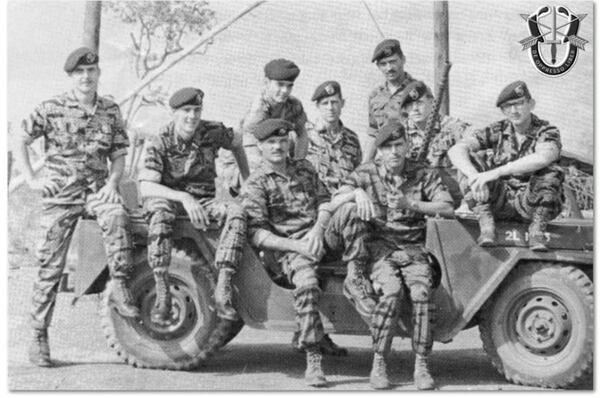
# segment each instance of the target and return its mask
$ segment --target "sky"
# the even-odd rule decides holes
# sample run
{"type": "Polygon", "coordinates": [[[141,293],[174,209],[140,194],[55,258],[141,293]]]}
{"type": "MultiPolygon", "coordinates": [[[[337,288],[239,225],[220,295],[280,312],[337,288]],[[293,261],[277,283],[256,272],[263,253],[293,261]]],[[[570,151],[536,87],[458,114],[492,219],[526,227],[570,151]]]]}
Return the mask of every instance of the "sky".
{"type": "MultiPolygon", "coordinates": [[[[205,92],[204,118],[236,127],[261,88],[264,64],[274,58],[288,58],[296,62],[302,70],[292,93],[302,101],[310,119],[316,118],[316,110],[310,98],[316,86],[327,79],[339,80],[347,102],[342,115],[343,123],[364,138],[367,125],[367,95],[383,79],[370,59],[374,48],[381,38],[362,1],[351,0],[315,1],[280,1],[267,1],[216,37],[204,55],[185,58],[158,81],[171,93],[183,86],[198,86],[205,92]]],[[[481,128],[503,117],[495,105],[496,96],[508,83],[520,79],[527,83],[537,103],[535,113],[558,127],[561,131],[564,149],[591,160],[593,156],[593,2],[573,1],[566,3],[575,14],[587,14],[580,27],[579,36],[589,41],[570,72],[558,78],[548,77],[537,71],[518,41],[530,35],[520,14],[530,14],[542,5],[557,5],[562,3],[547,1],[492,2],[450,1],[450,59],[453,65],[450,75],[450,114],[481,128]]],[[[62,69],[66,55],[81,44],[84,3],[71,1],[9,1],[7,7],[7,73],[8,121],[15,126],[41,101],[69,89],[69,83],[62,69]]],[[[399,39],[407,60],[405,68],[411,75],[433,86],[433,6],[431,2],[385,1],[366,1],[386,37],[399,39]]],[[[102,17],[100,52],[102,73],[100,93],[119,99],[138,84],[131,65],[129,32],[132,28],[105,11],[102,17]]],[[[155,132],[168,118],[168,112],[161,110],[144,111],[131,125],[155,132]]],[[[211,1],[218,23],[226,20],[253,2],[247,1],[211,1]]]]}

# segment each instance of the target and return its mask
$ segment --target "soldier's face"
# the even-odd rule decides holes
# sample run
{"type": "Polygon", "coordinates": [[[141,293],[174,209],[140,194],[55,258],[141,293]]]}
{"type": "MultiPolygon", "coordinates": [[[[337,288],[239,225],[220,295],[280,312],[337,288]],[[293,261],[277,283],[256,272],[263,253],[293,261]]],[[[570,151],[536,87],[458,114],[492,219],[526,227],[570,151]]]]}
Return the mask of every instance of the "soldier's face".
{"type": "Polygon", "coordinates": [[[267,97],[273,100],[274,102],[279,103],[285,102],[291,94],[293,87],[294,83],[289,81],[282,81],[266,79],[265,86],[266,84],[266,93],[267,97]]]}
{"type": "Polygon", "coordinates": [[[407,114],[410,120],[416,123],[421,123],[426,121],[432,110],[433,98],[427,96],[423,96],[417,100],[410,103],[402,108],[407,114]]]}
{"type": "Polygon", "coordinates": [[[377,66],[381,72],[385,77],[386,81],[391,82],[395,82],[399,80],[404,74],[404,67],[405,59],[396,53],[391,56],[387,57],[381,59],[376,62],[377,66]]]}
{"type": "Polygon", "coordinates": [[[269,162],[276,164],[280,164],[286,161],[287,155],[289,151],[290,145],[289,136],[271,136],[265,140],[259,141],[258,146],[262,154],[263,159],[269,162]]]}
{"type": "Polygon", "coordinates": [[[409,146],[405,138],[400,138],[395,140],[391,141],[380,147],[379,150],[382,160],[388,168],[395,168],[402,167],[409,149],[409,146]]]}
{"type": "Polygon", "coordinates": [[[190,105],[186,105],[174,110],[173,115],[175,130],[178,134],[182,135],[183,138],[189,138],[195,131],[199,124],[202,111],[202,106],[190,105]]]}
{"type": "Polygon", "coordinates": [[[501,109],[504,114],[510,122],[516,125],[521,125],[529,123],[531,116],[531,112],[533,111],[535,104],[534,100],[523,97],[513,100],[507,101],[501,105],[501,109]]]}
{"type": "Polygon", "coordinates": [[[337,123],[340,118],[342,109],[344,105],[344,100],[340,98],[338,94],[323,98],[317,103],[317,107],[319,111],[321,117],[325,122],[330,123],[337,123]]]}
{"type": "Polygon", "coordinates": [[[97,64],[92,65],[80,65],[75,68],[69,75],[73,83],[73,88],[78,91],[84,94],[88,94],[95,93],[97,90],[99,79],[100,74],[100,70],[97,64]]]}

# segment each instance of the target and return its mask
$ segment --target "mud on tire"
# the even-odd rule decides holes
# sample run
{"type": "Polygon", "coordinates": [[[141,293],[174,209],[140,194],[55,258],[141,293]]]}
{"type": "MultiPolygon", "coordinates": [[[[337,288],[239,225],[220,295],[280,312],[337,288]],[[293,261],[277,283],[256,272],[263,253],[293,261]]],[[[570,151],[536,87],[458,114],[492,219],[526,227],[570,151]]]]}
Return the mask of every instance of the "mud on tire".
{"type": "Polygon", "coordinates": [[[521,265],[513,271],[482,309],[481,314],[480,332],[484,348],[496,369],[510,381],[518,384],[538,386],[550,388],[562,388],[577,385],[593,368],[594,330],[593,284],[586,274],[576,267],[554,263],[535,262],[521,265]]]}

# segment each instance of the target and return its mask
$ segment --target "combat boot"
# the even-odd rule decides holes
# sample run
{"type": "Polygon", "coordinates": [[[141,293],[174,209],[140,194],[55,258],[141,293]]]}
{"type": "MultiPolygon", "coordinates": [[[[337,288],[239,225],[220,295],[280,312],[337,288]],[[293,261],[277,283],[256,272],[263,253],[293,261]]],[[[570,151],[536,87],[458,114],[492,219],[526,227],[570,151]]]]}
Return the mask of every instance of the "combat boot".
{"type": "Polygon", "coordinates": [[[171,324],[171,296],[168,279],[168,271],[154,272],[155,285],[156,295],[155,304],[151,311],[151,322],[164,326],[171,324]]]}
{"type": "Polygon", "coordinates": [[[375,389],[388,389],[390,386],[390,384],[387,372],[386,361],[384,355],[380,353],[374,353],[373,363],[372,368],[370,375],[370,382],[371,386],[375,389]]]}
{"type": "Polygon", "coordinates": [[[544,252],[548,250],[546,244],[545,233],[548,221],[549,222],[548,209],[544,207],[536,207],[532,215],[532,221],[529,227],[529,246],[532,251],[537,251],[544,252]]]}
{"type": "Polygon", "coordinates": [[[365,265],[355,262],[348,262],[348,268],[347,275],[344,281],[343,290],[345,297],[351,301],[355,306],[360,315],[364,318],[370,318],[376,304],[373,287],[370,281],[366,275],[365,265]]]}
{"type": "Polygon", "coordinates": [[[127,287],[125,279],[120,277],[116,277],[111,280],[111,289],[109,297],[111,303],[120,315],[127,318],[135,318],[140,316],[139,309],[135,305],[131,293],[127,287]]]}
{"type": "Polygon", "coordinates": [[[478,215],[479,221],[480,231],[480,235],[477,241],[478,245],[482,247],[490,247],[495,245],[495,223],[493,215],[490,209],[489,204],[485,204],[474,207],[474,212],[478,215]]]}
{"type": "Polygon", "coordinates": [[[221,268],[219,271],[217,284],[215,290],[215,299],[218,316],[225,319],[234,320],[240,319],[233,305],[233,295],[231,283],[231,278],[235,271],[229,268],[221,268]]]}
{"type": "Polygon", "coordinates": [[[415,363],[414,376],[414,383],[418,390],[429,390],[434,389],[435,386],[434,381],[429,371],[428,366],[428,357],[420,354],[416,354],[415,363]]]}
{"type": "Polygon", "coordinates": [[[28,353],[30,362],[35,365],[41,367],[51,367],[54,365],[50,358],[50,351],[49,347],[48,338],[47,328],[34,328],[32,341],[28,353]]]}
{"type": "Polygon", "coordinates": [[[305,374],[305,380],[307,385],[315,387],[323,387],[327,385],[327,381],[323,372],[321,365],[322,355],[319,351],[316,346],[306,350],[306,354],[307,366],[305,374]]]}

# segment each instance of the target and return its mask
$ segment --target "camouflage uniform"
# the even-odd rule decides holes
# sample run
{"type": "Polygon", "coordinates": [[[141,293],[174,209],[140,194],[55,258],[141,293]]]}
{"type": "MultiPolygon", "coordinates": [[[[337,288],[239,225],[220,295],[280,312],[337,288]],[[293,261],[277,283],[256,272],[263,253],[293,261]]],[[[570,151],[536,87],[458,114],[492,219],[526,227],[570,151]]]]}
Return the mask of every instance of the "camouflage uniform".
{"type": "MultiPolygon", "coordinates": [[[[208,215],[211,222],[221,221],[217,218],[225,215],[218,209],[219,205],[215,200],[215,159],[219,148],[230,149],[233,141],[233,131],[220,123],[202,120],[192,140],[187,143],[177,135],[172,122],[162,128],[158,135],[149,140],[144,149],[143,165],[138,177],[139,181],[148,181],[157,183],[178,191],[188,192],[202,204],[208,215]]],[[[149,197],[143,201],[144,214],[149,224],[148,241],[149,264],[155,274],[166,274],[171,260],[173,225],[177,215],[187,215],[181,204],[163,198],[149,197]]],[[[225,268],[234,270],[239,266],[246,235],[246,216],[240,205],[229,201],[226,211],[227,218],[221,236],[215,259],[215,265],[218,270],[225,268]]]]}
{"type": "MultiPolygon", "coordinates": [[[[443,116],[441,120],[437,119],[434,129],[435,135],[431,140],[428,153],[426,157],[428,164],[432,167],[436,168],[443,182],[448,188],[451,195],[454,201],[454,207],[459,206],[462,196],[458,183],[457,171],[453,166],[447,155],[448,149],[461,139],[466,132],[471,128],[469,124],[451,116],[443,116]]],[[[407,118],[406,129],[407,134],[410,144],[410,151],[409,158],[416,160],[421,149],[424,143],[426,132],[422,130],[413,122],[407,118]]]]}
{"type": "Polygon", "coordinates": [[[23,121],[23,130],[27,135],[28,144],[40,137],[44,137],[46,158],[44,166],[44,178],[51,183],[44,191],[42,200],[43,208],[41,223],[45,236],[37,253],[40,269],[34,286],[31,322],[35,329],[46,329],[50,324],[58,287],[62,275],[71,238],[78,219],[84,215],[95,216],[102,230],[111,278],[125,278],[132,263],[132,242],[128,227],[129,221],[127,211],[121,203],[106,203],[95,194],[105,185],[109,172],[107,159],[113,160],[126,155],[129,143],[118,105],[106,98],[97,96],[92,114],[83,108],[72,91],[41,103],[29,117],[23,121]],[[59,188],[57,192],[51,192],[55,183],[59,188]]]}
{"type": "MultiPolygon", "coordinates": [[[[561,211],[564,199],[562,184],[564,180],[564,172],[556,163],[535,172],[522,175],[505,177],[488,184],[490,191],[489,200],[484,204],[489,204],[491,211],[496,218],[505,220],[528,221],[532,219],[532,214],[537,207],[547,208],[549,219],[555,218],[561,211]]],[[[470,132],[462,139],[472,151],[479,151],[473,157],[474,163],[480,172],[499,167],[534,152],[537,143],[551,142],[560,150],[562,146],[558,129],[547,122],[532,114],[531,125],[523,142],[519,145],[512,123],[508,120],[503,120],[492,124],[484,129],[470,132]]],[[[465,179],[462,178],[461,183],[468,204],[472,207],[482,205],[473,200],[465,179]]]]}
{"type": "MultiPolygon", "coordinates": [[[[252,134],[256,125],[265,120],[270,119],[283,119],[293,124],[297,132],[303,131],[307,120],[302,103],[297,98],[290,96],[284,103],[272,103],[266,98],[263,92],[252,104],[249,110],[241,121],[240,130],[242,133],[244,149],[247,157],[249,170],[253,171],[261,161],[261,156],[257,146],[257,140],[252,134]]],[[[230,152],[225,152],[221,151],[219,155],[219,172],[220,176],[229,187],[239,187],[240,176],[238,167],[233,156],[230,152]]]]}
{"type": "Polygon", "coordinates": [[[427,355],[432,348],[432,335],[430,327],[429,306],[432,284],[432,273],[422,246],[425,236],[425,218],[423,214],[407,209],[395,209],[387,207],[387,195],[401,193],[410,200],[452,203],[452,199],[435,169],[427,169],[416,166],[411,162],[407,163],[401,176],[393,176],[386,169],[382,162],[376,160],[358,167],[343,183],[346,187],[339,190],[360,188],[366,191],[374,204],[376,213],[369,246],[372,258],[378,259],[373,266],[371,275],[373,286],[379,290],[381,297],[373,314],[371,327],[375,353],[386,354],[389,350],[392,338],[391,330],[399,314],[398,305],[403,294],[409,293],[413,308],[413,348],[416,353],[427,355]],[[408,288],[408,292],[403,292],[404,288],[408,288]]]}
{"type": "MultiPolygon", "coordinates": [[[[306,160],[288,160],[287,175],[283,175],[273,170],[267,162],[263,162],[250,176],[243,189],[243,205],[248,215],[248,230],[251,237],[260,230],[266,230],[283,237],[293,239],[300,239],[315,225],[320,205],[329,201],[330,195],[311,164],[306,160]]],[[[318,263],[295,252],[275,253],[287,276],[296,288],[294,292],[296,317],[300,331],[299,342],[301,347],[308,348],[317,344],[323,337],[323,328],[317,306],[320,293],[316,271],[318,263]]],[[[340,207],[332,216],[324,233],[325,248],[328,252],[341,253],[343,261],[350,262],[367,262],[368,253],[365,243],[366,224],[358,219],[354,205],[349,203],[340,207]]]]}
{"type": "Polygon", "coordinates": [[[411,75],[405,72],[405,75],[400,87],[395,92],[391,93],[386,82],[377,86],[370,94],[368,98],[368,103],[369,135],[375,137],[379,128],[387,123],[388,119],[405,120],[406,116],[401,109],[401,104],[405,96],[405,89],[411,82],[416,81],[411,75]]]}
{"type": "Polygon", "coordinates": [[[350,174],[362,161],[362,153],[358,136],[351,130],[345,127],[340,121],[338,131],[334,138],[327,130],[311,123],[307,123],[306,129],[309,139],[309,146],[307,158],[313,165],[317,171],[320,179],[326,186],[331,194],[338,189],[342,180],[350,174]]]}

